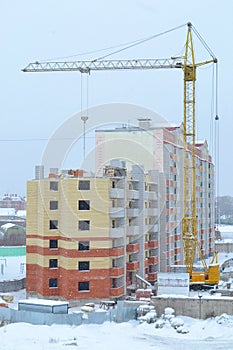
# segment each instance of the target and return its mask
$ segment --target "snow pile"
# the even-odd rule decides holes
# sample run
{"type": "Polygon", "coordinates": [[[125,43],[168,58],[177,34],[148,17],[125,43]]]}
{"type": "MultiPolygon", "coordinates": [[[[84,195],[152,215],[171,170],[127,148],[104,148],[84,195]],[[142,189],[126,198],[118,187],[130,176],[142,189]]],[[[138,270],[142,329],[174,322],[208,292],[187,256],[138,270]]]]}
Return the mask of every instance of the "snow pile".
{"type": "Polygon", "coordinates": [[[185,334],[189,332],[187,328],[183,327],[184,323],[183,319],[176,317],[175,316],[175,310],[172,308],[167,307],[164,311],[164,315],[163,313],[159,319],[157,315],[156,311],[153,306],[146,305],[142,305],[138,307],[137,312],[138,317],[137,318],[141,324],[143,322],[151,323],[155,323],[155,328],[159,328],[160,329],[164,327],[170,328],[169,327],[169,326],[173,328],[179,333],[185,334]]]}
{"type": "Polygon", "coordinates": [[[81,311],[86,312],[94,312],[94,310],[95,312],[94,307],[86,305],[85,305],[81,307],[81,311]]]}
{"type": "Polygon", "coordinates": [[[198,328],[203,337],[207,336],[213,328],[213,334],[208,338],[212,338],[215,331],[214,328],[218,329],[215,334],[215,336],[222,334],[224,334],[223,329],[219,329],[218,325],[225,327],[233,327],[233,317],[225,313],[212,319],[205,320],[196,320],[189,317],[175,316],[175,310],[169,307],[165,308],[164,312],[158,319],[156,311],[153,306],[145,305],[140,305],[137,310],[137,319],[141,325],[141,323],[147,323],[149,324],[154,323],[155,329],[162,330],[162,329],[171,334],[169,330],[174,329],[176,333],[181,334],[196,333],[198,328]],[[200,323],[205,323],[208,325],[200,327],[200,323]],[[190,320],[192,320],[193,325],[190,324],[190,320]],[[211,328],[209,327],[211,321],[212,325],[211,328]]]}

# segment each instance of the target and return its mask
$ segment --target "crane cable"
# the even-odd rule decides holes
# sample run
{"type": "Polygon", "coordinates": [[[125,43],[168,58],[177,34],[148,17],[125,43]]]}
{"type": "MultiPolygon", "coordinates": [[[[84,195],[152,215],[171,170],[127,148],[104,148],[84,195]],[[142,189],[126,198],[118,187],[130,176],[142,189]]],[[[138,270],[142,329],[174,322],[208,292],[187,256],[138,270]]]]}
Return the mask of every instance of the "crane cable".
{"type": "Polygon", "coordinates": [[[216,88],[215,93],[216,91],[215,100],[215,122],[216,120],[215,127],[215,142],[216,140],[215,147],[216,169],[216,213],[217,217],[216,220],[218,226],[220,224],[220,220],[219,203],[219,174],[220,166],[219,162],[220,162],[219,142],[219,124],[218,105],[218,65],[216,65],[216,77],[215,75],[216,81],[216,88]]]}
{"type": "MultiPolygon", "coordinates": [[[[140,39],[135,40],[116,45],[114,45],[100,49],[83,52],[77,54],[59,57],[56,57],[44,59],[39,62],[45,62],[57,60],[61,60],[70,58],[75,57],[92,54],[109,50],[121,47],[128,45],[127,47],[122,50],[138,45],[142,43],[150,40],[158,36],[168,33],[172,31],[180,28],[185,26],[187,24],[183,24],[183,25],[178,26],[164,32],[147,37],[140,39]]],[[[100,58],[93,60],[95,61],[99,59],[101,59],[100,58]]],[[[119,52],[122,51],[121,49],[119,52]]],[[[113,53],[109,54],[112,55],[113,53]]],[[[102,56],[105,57],[107,56],[102,56]]]]}
{"type": "Polygon", "coordinates": [[[214,135],[213,140],[214,145],[212,144],[213,147],[212,150],[215,160],[215,177],[216,185],[215,189],[216,205],[216,224],[217,224],[216,228],[218,231],[218,226],[220,223],[219,201],[219,166],[220,168],[219,161],[219,154],[220,156],[219,147],[219,125],[218,120],[219,122],[218,107],[218,62],[215,55],[201,35],[199,33],[196,28],[192,25],[192,29],[195,34],[205,48],[213,59],[213,60],[216,65],[214,65],[215,69],[213,68],[212,89],[212,94],[211,117],[211,121],[213,121],[212,117],[215,113],[214,121],[218,124],[214,123],[214,129],[211,122],[211,125],[212,131],[214,135]],[[214,91],[215,89],[215,93],[214,95],[214,91]],[[215,106],[214,104],[215,101],[215,106]]]}
{"type": "Polygon", "coordinates": [[[127,50],[138,45],[140,45],[145,42],[149,41],[157,37],[164,35],[181,28],[185,26],[186,26],[186,24],[182,24],[182,25],[175,27],[165,31],[151,36],[131,43],[127,46],[118,50],[112,52],[108,54],[101,57],[99,57],[93,60],[92,62],[95,62],[99,60],[105,59],[105,58],[117,53],[127,50]]]}
{"type": "Polygon", "coordinates": [[[85,102],[86,106],[85,115],[83,115],[83,92],[84,88],[83,86],[82,73],[81,75],[80,89],[81,91],[80,96],[81,102],[80,100],[81,112],[81,119],[83,123],[83,161],[85,160],[86,156],[86,123],[88,119],[89,107],[89,74],[86,75],[86,100],[85,102]]]}
{"type": "Polygon", "coordinates": [[[192,24],[192,29],[193,31],[200,41],[205,48],[213,59],[216,59],[216,57],[211,49],[203,38],[194,26],[192,24]]]}

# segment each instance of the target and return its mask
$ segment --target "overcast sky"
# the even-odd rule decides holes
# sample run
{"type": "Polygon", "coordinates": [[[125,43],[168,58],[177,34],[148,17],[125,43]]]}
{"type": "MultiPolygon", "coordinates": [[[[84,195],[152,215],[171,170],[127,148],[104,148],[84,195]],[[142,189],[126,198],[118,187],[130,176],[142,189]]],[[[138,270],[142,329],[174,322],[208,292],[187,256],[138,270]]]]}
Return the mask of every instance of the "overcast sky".
{"type": "MultiPolygon", "coordinates": [[[[127,103],[139,105],[152,110],[163,116],[168,121],[181,124],[183,116],[183,80],[182,71],[169,70],[118,72],[93,72],[88,79],[88,99],[87,95],[87,77],[83,75],[82,82],[83,89],[81,93],[81,76],[79,72],[62,73],[24,73],[20,70],[30,62],[62,59],[75,60],[93,59],[115,50],[103,51],[98,50],[133,41],[163,32],[191,21],[210,47],[218,59],[219,83],[218,105],[220,136],[219,195],[233,195],[232,178],[233,165],[229,157],[232,151],[232,82],[233,70],[231,62],[232,58],[232,24],[233,2],[226,0],[220,1],[198,0],[191,2],[183,1],[127,0],[110,1],[104,0],[90,1],[69,0],[65,1],[53,0],[41,0],[37,2],[26,0],[0,0],[1,50],[0,80],[1,92],[0,96],[1,124],[0,132],[1,150],[0,194],[11,193],[26,194],[26,181],[34,178],[34,166],[40,163],[46,144],[55,131],[68,119],[87,106],[92,107],[110,103],[127,103]]],[[[198,69],[196,93],[197,97],[197,119],[198,139],[207,139],[212,152],[215,140],[212,134],[213,123],[212,106],[212,65],[198,69]]],[[[108,58],[158,58],[179,55],[183,52],[187,28],[183,27],[176,31],[108,58]]],[[[209,58],[194,37],[197,60],[209,58]]]]}

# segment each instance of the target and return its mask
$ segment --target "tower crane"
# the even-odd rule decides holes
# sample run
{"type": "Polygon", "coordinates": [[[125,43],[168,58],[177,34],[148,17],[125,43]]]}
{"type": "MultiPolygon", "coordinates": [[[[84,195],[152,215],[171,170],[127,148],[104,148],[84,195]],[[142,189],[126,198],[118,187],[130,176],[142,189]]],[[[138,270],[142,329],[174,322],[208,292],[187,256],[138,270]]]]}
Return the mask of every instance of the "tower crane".
{"type": "Polygon", "coordinates": [[[109,60],[77,61],[54,62],[50,61],[46,62],[37,62],[31,63],[21,71],[25,72],[36,72],[77,71],[90,74],[93,71],[118,70],[174,69],[181,69],[183,72],[184,90],[183,101],[184,105],[183,112],[183,131],[184,163],[184,175],[183,192],[184,190],[183,204],[184,210],[182,222],[182,238],[185,264],[186,269],[190,276],[190,283],[201,285],[215,285],[219,283],[220,276],[217,252],[214,253],[211,263],[207,266],[198,240],[197,223],[196,192],[196,160],[195,153],[196,131],[195,98],[196,68],[212,63],[217,63],[217,60],[213,54],[211,59],[203,62],[195,63],[194,49],[192,37],[193,25],[189,22],[187,25],[187,32],[184,56],[159,59],[127,59],[121,60],[117,59],[109,60]],[[193,267],[197,250],[203,266],[203,271],[194,272],[193,267]]]}

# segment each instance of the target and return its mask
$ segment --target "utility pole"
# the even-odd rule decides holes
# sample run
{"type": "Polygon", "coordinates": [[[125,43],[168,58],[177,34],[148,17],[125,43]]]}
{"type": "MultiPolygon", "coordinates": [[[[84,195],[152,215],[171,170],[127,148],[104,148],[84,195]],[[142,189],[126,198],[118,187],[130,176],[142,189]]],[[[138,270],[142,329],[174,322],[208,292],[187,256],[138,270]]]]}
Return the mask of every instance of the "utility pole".
{"type": "Polygon", "coordinates": [[[202,311],[201,313],[202,310],[201,309],[202,305],[201,304],[202,294],[198,292],[199,304],[199,319],[203,318],[202,317],[202,311]]]}

